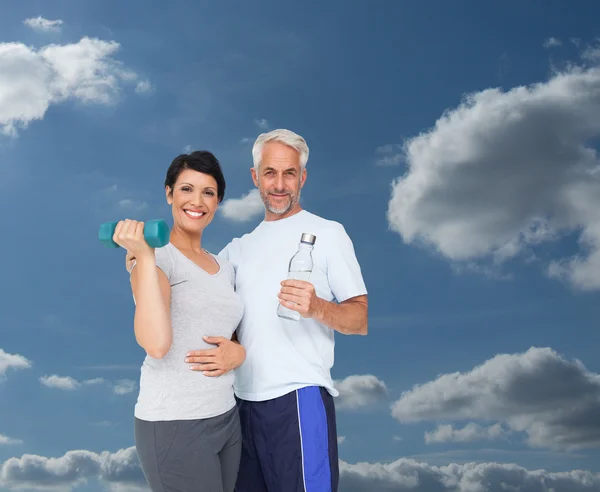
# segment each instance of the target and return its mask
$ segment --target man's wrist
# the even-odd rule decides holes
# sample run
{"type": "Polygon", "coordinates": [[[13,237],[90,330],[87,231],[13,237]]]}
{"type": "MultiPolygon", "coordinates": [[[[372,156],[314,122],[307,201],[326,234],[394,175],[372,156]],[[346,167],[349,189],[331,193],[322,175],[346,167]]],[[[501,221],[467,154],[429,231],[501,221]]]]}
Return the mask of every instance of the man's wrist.
{"type": "Polygon", "coordinates": [[[313,318],[318,321],[323,322],[325,314],[325,311],[327,307],[327,301],[318,297],[316,297],[316,306],[313,312],[313,314],[312,318],[313,318]]]}

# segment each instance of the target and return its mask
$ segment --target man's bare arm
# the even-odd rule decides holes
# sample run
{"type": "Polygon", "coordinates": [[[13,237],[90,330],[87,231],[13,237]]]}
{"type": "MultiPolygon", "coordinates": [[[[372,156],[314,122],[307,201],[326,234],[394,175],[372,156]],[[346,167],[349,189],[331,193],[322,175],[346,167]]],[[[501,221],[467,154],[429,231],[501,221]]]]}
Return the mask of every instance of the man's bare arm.
{"type": "Polygon", "coordinates": [[[318,298],[317,306],[314,313],[313,318],[321,322],[332,329],[346,335],[367,335],[368,331],[368,300],[367,295],[363,295],[352,298],[340,303],[329,302],[318,298]]]}

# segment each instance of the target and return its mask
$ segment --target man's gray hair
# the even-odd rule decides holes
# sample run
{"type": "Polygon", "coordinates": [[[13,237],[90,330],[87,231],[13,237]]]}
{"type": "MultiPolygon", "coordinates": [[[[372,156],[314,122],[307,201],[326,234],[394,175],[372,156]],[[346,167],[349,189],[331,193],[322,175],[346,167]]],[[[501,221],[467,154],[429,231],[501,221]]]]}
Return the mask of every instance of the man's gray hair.
{"type": "Polygon", "coordinates": [[[255,141],[252,151],[254,165],[254,169],[258,171],[261,159],[264,144],[268,142],[278,142],[293,148],[299,153],[301,170],[304,171],[309,155],[309,148],[304,138],[290,130],[284,129],[277,129],[266,133],[260,134],[255,141]]]}

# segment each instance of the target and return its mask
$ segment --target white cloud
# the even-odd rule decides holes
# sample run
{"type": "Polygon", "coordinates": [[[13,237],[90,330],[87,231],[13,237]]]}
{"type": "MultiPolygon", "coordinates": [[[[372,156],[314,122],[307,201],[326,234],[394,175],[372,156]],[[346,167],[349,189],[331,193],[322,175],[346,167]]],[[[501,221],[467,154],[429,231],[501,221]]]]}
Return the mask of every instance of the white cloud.
{"type": "Polygon", "coordinates": [[[136,389],[136,383],[131,380],[124,379],[116,382],[113,388],[114,393],[118,395],[123,395],[131,393],[136,389]]]}
{"type": "Polygon", "coordinates": [[[561,40],[554,37],[549,37],[544,41],[543,46],[545,48],[557,47],[562,46],[562,42],[561,40]]]}
{"type": "Polygon", "coordinates": [[[39,16],[36,18],[29,18],[23,21],[25,25],[38,32],[60,32],[63,21],[61,20],[49,20],[39,16]]]}
{"type": "Polygon", "coordinates": [[[387,389],[385,383],[372,375],[353,375],[341,380],[334,381],[335,388],[339,391],[339,395],[335,400],[335,404],[338,409],[354,410],[371,406],[383,402],[387,397],[387,389]]]}
{"type": "Polygon", "coordinates": [[[124,395],[133,392],[136,388],[136,384],[133,380],[124,379],[117,381],[113,384],[103,378],[97,378],[79,381],[69,376],[45,375],[40,378],[40,383],[47,387],[67,391],[78,390],[83,388],[83,387],[95,385],[107,385],[116,395],[124,395]]]}
{"type": "Polygon", "coordinates": [[[400,491],[423,492],[505,492],[509,491],[530,492],[600,492],[600,474],[577,470],[566,472],[550,472],[543,470],[530,471],[514,464],[482,463],[450,464],[446,466],[435,466],[409,459],[400,459],[391,463],[365,463],[349,464],[340,460],[340,490],[347,492],[385,492],[400,491]]]}
{"type": "MultiPolygon", "coordinates": [[[[531,471],[513,464],[481,463],[450,464],[446,466],[434,466],[423,462],[402,458],[390,463],[364,463],[350,464],[340,460],[340,492],[389,492],[393,491],[428,492],[505,492],[509,491],[532,492],[600,492],[600,474],[577,470],[555,473],[542,470],[531,471]]],[[[11,458],[0,465],[0,486],[16,490],[54,490],[69,491],[86,483],[98,482],[115,492],[140,492],[148,489],[141,470],[135,446],[112,453],[106,452],[97,453],[85,450],[69,451],[60,457],[52,458],[35,455],[24,455],[20,458],[11,458]]]]}
{"type": "Polygon", "coordinates": [[[11,438],[5,435],[1,434],[0,435],[0,446],[5,445],[13,445],[22,444],[23,442],[22,440],[11,438]]]}
{"type": "Polygon", "coordinates": [[[0,485],[9,489],[26,490],[55,490],[68,491],[89,481],[98,481],[116,492],[136,492],[148,489],[140,467],[135,446],[112,453],[108,452],[97,453],[85,450],[76,450],[67,452],[62,457],[52,458],[28,454],[18,458],[11,458],[0,465],[0,485]]]}
{"type": "Polygon", "coordinates": [[[462,428],[456,428],[448,424],[444,425],[440,425],[433,431],[425,433],[425,442],[428,444],[433,443],[456,442],[470,442],[482,440],[492,440],[500,438],[509,432],[500,424],[496,424],[486,427],[480,425],[473,422],[471,422],[462,428]]]}
{"type": "Polygon", "coordinates": [[[0,379],[4,376],[9,369],[17,370],[22,369],[27,369],[32,367],[32,362],[23,356],[18,354],[10,354],[6,352],[0,348],[0,379]]]}
{"type": "Polygon", "coordinates": [[[600,162],[590,141],[600,137],[600,68],[573,68],[567,72],[555,74],[549,81],[504,92],[498,89],[490,89],[468,95],[459,107],[447,110],[431,129],[407,141],[403,149],[408,169],[407,174],[395,180],[387,214],[390,226],[407,244],[417,243],[431,247],[453,262],[490,261],[499,266],[520,254],[528,259],[541,244],[557,241],[569,234],[579,234],[579,255],[545,263],[552,276],[561,277],[581,289],[600,289],[600,162]]]}
{"type": "Polygon", "coordinates": [[[255,119],[254,122],[261,130],[268,130],[270,125],[269,126],[269,122],[265,119],[255,119]]]}
{"type": "Polygon", "coordinates": [[[568,450],[591,447],[600,445],[600,375],[589,372],[580,361],[568,361],[549,348],[532,348],[523,353],[498,355],[468,372],[444,374],[432,381],[419,385],[404,393],[392,406],[392,415],[400,422],[447,420],[482,420],[504,422],[512,432],[525,432],[529,446],[568,450]]]}
{"type": "Polygon", "coordinates": [[[258,189],[254,189],[249,192],[240,198],[226,199],[220,207],[221,212],[226,219],[237,222],[243,222],[248,221],[260,215],[264,214],[264,205],[259,192],[258,189]]]}
{"type": "Polygon", "coordinates": [[[18,128],[26,128],[33,120],[42,120],[50,105],[72,100],[84,103],[110,104],[116,101],[124,83],[136,82],[137,75],[123,66],[114,56],[121,46],[117,42],[86,38],[72,44],[45,46],[37,50],[21,43],[0,43],[0,85],[3,89],[0,93],[0,133],[16,137],[18,128]]]}
{"type": "Polygon", "coordinates": [[[64,377],[56,375],[45,375],[40,378],[41,384],[47,387],[52,388],[63,390],[73,390],[78,389],[82,386],[78,381],[71,377],[64,377]]]}
{"type": "Polygon", "coordinates": [[[346,441],[346,437],[344,436],[339,436],[337,439],[338,444],[341,444],[345,442],[346,441]]]}
{"type": "Polygon", "coordinates": [[[135,88],[135,92],[138,94],[147,94],[153,92],[154,88],[151,83],[147,80],[142,80],[137,83],[137,84],[135,88]]]}

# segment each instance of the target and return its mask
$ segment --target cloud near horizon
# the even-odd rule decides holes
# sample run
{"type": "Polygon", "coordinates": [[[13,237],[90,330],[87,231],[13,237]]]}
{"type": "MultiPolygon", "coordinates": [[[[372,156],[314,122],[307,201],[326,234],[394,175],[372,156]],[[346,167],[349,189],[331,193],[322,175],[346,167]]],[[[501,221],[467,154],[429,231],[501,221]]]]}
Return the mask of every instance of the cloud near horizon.
{"type": "MultiPolygon", "coordinates": [[[[539,492],[546,489],[555,492],[600,492],[600,474],[586,471],[550,472],[543,470],[531,471],[513,464],[481,463],[450,464],[446,466],[436,466],[410,459],[402,458],[390,463],[364,463],[351,464],[340,460],[340,492],[389,492],[393,491],[428,492],[505,492],[510,489],[522,492],[539,492]]],[[[0,486],[13,490],[57,490],[70,491],[83,484],[97,482],[116,492],[139,492],[148,491],[134,446],[111,453],[106,451],[100,453],[84,450],[69,451],[62,456],[51,458],[29,454],[9,459],[0,465],[0,486]]]]}
{"type": "MultiPolygon", "coordinates": [[[[444,374],[429,382],[417,385],[405,392],[392,406],[392,416],[402,423],[423,422],[445,420],[459,421],[468,420],[494,421],[506,425],[508,431],[526,434],[529,447],[569,450],[597,447],[600,443],[600,375],[588,371],[580,361],[568,361],[550,348],[532,348],[523,353],[498,355],[467,372],[444,374]]],[[[434,436],[439,437],[439,427],[434,436]]]]}

